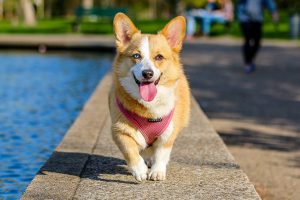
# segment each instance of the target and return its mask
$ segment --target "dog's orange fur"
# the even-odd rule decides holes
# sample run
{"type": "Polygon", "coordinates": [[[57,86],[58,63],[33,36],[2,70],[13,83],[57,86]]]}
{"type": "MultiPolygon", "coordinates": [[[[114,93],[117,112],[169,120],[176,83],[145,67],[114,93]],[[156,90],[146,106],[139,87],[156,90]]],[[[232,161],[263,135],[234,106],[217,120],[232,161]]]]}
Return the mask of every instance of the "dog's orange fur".
{"type": "MultiPolygon", "coordinates": [[[[175,91],[176,102],[175,103],[175,109],[172,121],[174,126],[173,133],[163,145],[166,148],[171,148],[176,138],[180,132],[188,123],[190,110],[190,91],[188,83],[183,71],[179,56],[180,51],[185,32],[185,21],[183,17],[178,17],[174,19],[160,32],[154,35],[149,34],[145,35],[140,33],[127,16],[123,14],[116,14],[114,21],[114,28],[116,35],[116,41],[117,53],[113,67],[113,83],[110,94],[109,100],[109,104],[112,122],[112,135],[115,142],[123,154],[129,167],[136,165],[140,158],[140,153],[143,149],[132,136],[138,131],[123,115],[116,104],[116,96],[127,110],[148,118],[156,118],[162,116],[156,116],[145,107],[127,93],[119,82],[119,78],[126,76],[131,67],[135,65],[137,61],[132,58],[132,54],[139,52],[139,47],[143,36],[148,36],[149,40],[149,45],[152,61],[155,65],[163,74],[158,84],[167,87],[172,87],[177,83],[177,87],[175,91]],[[179,35],[179,39],[175,40],[172,36],[174,26],[170,27],[173,23],[180,24],[183,28],[179,35]],[[163,54],[164,58],[161,62],[154,59],[153,57],[158,54],[163,54]],[[123,24],[127,29],[126,33],[124,30],[123,24]]],[[[154,151],[155,145],[152,145],[149,150],[154,151]]]]}

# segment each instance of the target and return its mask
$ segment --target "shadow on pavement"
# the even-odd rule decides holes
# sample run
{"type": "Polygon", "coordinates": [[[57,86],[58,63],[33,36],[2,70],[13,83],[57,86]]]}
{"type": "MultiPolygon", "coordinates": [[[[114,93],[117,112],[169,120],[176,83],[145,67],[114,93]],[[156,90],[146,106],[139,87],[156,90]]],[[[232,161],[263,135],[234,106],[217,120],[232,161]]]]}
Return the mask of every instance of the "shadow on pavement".
{"type": "Polygon", "coordinates": [[[137,184],[136,182],[116,180],[103,179],[102,176],[107,174],[112,175],[131,175],[126,168],[126,162],[118,158],[110,157],[99,155],[91,155],[84,153],[62,152],[55,151],[50,158],[46,163],[41,169],[39,173],[41,175],[46,175],[46,172],[52,172],[70,175],[77,176],[83,178],[108,182],[116,182],[130,184],[137,184]]]}
{"type": "Polygon", "coordinates": [[[185,71],[189,79],[193,94],[210,119],[218,119],[250,121],[254,124],[258,124],[266,126],[276,126],[283,130],[287,128],[298,135],[291,135],[284,133],[276,134],[268,134],[257,132],[249,129],[237,129],[230,133],[226,132],[220,133],[226,144],[231,145],[250,145],[256,148],[276,150],[279,151],[297,151],[300,147],[300,83],[299,52],[300,48],[270,47],[262,48],[257,60],[257,71],[249,75],[244,74],[243,70],[242,59],[239,46],[207,44],[201,45],[186,45],[183,51],[183,62],[185,67],[185,71]]]}
{"type": "Polygon", "coordinates": [[[242,145],[257,148],[274,150],[281,151],[296,151],[300,150],[300,140],[298,137],[286,136],[277,135],[261,133],[262,132],[255,132],[252,130],[250,131],[246,129],[240,128],[234,130],[234,132],[229,133],[219,132],[219,134],[227,145],[242,145]]]}

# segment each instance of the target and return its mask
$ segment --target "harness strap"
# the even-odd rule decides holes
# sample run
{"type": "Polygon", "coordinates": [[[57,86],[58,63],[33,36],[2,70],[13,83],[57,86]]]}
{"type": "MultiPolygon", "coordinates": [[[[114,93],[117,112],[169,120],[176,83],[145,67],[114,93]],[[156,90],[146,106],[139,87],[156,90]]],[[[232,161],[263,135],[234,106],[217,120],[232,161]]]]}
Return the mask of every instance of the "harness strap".
{"type": "Polygon", "coordinates": [[[150,145],[161,135],[163,134],[163,133],[169,125],[172,119],[174,113],[174,109],[167,115],[161,118],[155,119],[148,118],[142,117],[126,109],[122,104],[116,96],[116,101],[118,106],[120,110],[126,118],[129,121],[141,132],[144,137],[147,144],[150,145]]]}

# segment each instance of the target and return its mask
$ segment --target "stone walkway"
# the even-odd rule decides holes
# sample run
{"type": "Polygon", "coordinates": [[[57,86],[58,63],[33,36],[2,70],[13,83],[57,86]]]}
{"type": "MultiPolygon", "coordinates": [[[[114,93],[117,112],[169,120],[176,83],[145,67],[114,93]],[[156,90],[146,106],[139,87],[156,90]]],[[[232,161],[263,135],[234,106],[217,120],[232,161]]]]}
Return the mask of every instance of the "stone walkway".
{"type": "MultiPolygon", "coordinates": [[[[300,125],[300,77],[299,42],[279,42],[267,41],[258,58],[258,70],[255,74],[247,75],[243,73],[239,44],[240,40],[220,39],[196,41],[185,45],[183,52],[183,61],[190,80],[194,96],[211,120],[213,125],[222,137],[232,153],[264,199],[299,199],[300,165],[300,143],[299,139],[300,125]]],[[[131,194],[127,190],[132,191],[132,178],[123,167],[124,163],[115,149],[110,150],[111,141],[107,142],[99,136],[101,128],[108,135],[107,121],[102,117],[106,111],[101,109],[96,114],[94,108],[85,107],[85,120],[78,120],[71,129],[63,142],[28,188],[22,199],[40,199],[44,197],[58,199],[64,199],[75,197],[88,199],[97,194],[101,196],[101,182],[104,186],[118,184],[125,188],[124,197],[131,194]],[[94,168],[92,163],[98,163],[103,168],[94,168]],[[100,118],[103,122],[103,127],[98,125],[100,118]],[[95,117],[100,117],[95,122],[95,117]],[[81,132],[87,133],[82,136],[81,132]]],[[[169,173],[169,184],[175,191],[181,178],[190,170],[197,179],[194,183],[199,187],[195,188],[187,182],[183,182],[186,194],[194,193],[203,198],[210,193],[214,196],[205,199],[214,199],[225,195],[225,188],[230,195],[228,199],[240,199],[238,195],[251,198],[257,198],[246,179],[217,137],[208,135],[216,135],[210,127],[207,135],[197,132],[191,134],[200,138],[196,141],[188,135],[189,131],[185,130],[187,137],[183,136],[178,139],[178,148],[194,141],[196,148],[182,154],[175,147],[169,173]],[[232,187],[230,183],[247,183],[247,188],[241,188],[238,184],[232,187]],[[224,154],[215,154],[219,151],[210,151],[213,147],[220,148],[224,154]],[[195,159],[188,159],[191,152],[196,155],[195,159]],[[228,174],[220,178],[216,175],[224,172],[228,174]],[[203,145],[207,145],[211,148],[199,148],[203,145]],[[180,175],[175,174],[179,169],[180,175]],[[186,164],[191,166],[186,168],[186,164]]],[[[34,38],[26,36],[0,36],[0,46],[18,47],[16,40],[25,47],[34,47],[44,44],[48,46],[70,48],[98,48],[102,46],[109,48],[113,47],[113,39],[96,36],[57,36],[38,36],[34,38]]],[[[167,185],[163,183],[154,183],[150,182],[136,187],[148,187],[150,183],[152,189],[166,189],[167,185]]],[[[199,109],[193,117],[204,120],[200,124],[209,126],[203,114],[199,109]]],[[[155,193],[148,192],[155,199],[155,193]]]]}
{"type": "Polygon", "coordinates": [[[97,199],[206,199],[228,199],[232,200],[249,199],[260,199],[252,185],[226,148],[223,142],[211,126],[207,118],[199,108],[194,99],[192,103],[192,119],[190,124],[176,140],[168,169],[166,181],[158,182],[152,181],[136,182],[134,178],[127,170],[120,152],[112,140],[110,130],[110,122],[107,105],[108,93],[111,80],[110,76],[106,76],[84,108],[82,112],[61,143],[28,187],[22,198],[23,200],[44,199],[84,199],[88,200],[97,199]]]}
{"type": "Polygon", "coordinates": [[[214,127],[224,140],[233,155],[254,184],[263,198],[276,200],[291,199],[295,200],[300,199],[300,84],[300,45],[294,47],[286,45],[273,45],[269,43],[262,49],[257,59],[257,72],[249,75],[244,74],[240,52],[240,47],[238,43],[227,42],[219,43],[203,43],[198,41],[186,44],[183,53],[183,62],[190,81],[194,96],[212,122],[214,127]]]}

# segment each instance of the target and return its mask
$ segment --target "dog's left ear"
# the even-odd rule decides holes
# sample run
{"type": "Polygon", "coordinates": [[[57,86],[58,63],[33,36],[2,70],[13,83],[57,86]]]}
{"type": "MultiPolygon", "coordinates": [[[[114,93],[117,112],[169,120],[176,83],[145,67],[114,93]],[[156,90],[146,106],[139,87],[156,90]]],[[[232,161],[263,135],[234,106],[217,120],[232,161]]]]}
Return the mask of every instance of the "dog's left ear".
{"type": "Polygon", "coordinates": [[[186,22],[184,17],[182,16],[178,16],[170,21],[163,29],[160,33],[165,36],[170,46],[173,50],[173,51],[178,52],[181,50],[183,41],[185,37],[186,27],[186,22]]]}
{"type": "Polygon", "coordinates": [[[121,13],[117,13],[114,18],[114,23],[113,21],[115,35],[116,39],[116,46],[119,51],[122,51],[128,44],[131,40],[134,34],[139,32],[139,31],[135,26],[131,20],[125,14],[121,13]]]}

